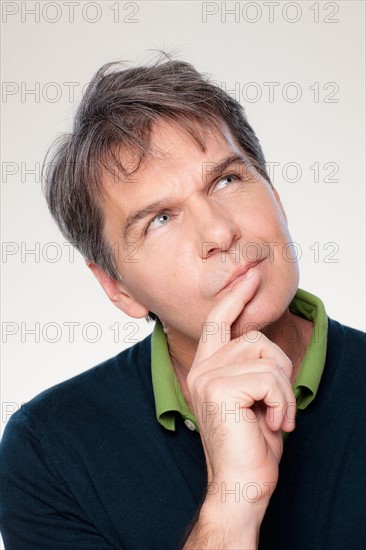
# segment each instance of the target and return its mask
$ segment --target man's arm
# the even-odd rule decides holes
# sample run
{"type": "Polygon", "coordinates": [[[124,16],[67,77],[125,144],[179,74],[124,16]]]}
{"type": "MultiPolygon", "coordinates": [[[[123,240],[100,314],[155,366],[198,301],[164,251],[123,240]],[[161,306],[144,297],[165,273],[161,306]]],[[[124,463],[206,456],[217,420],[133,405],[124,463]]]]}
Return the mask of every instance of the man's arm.
{"type": "MultiPolygon", "coordinates": [[[[0,446],[0,484],[1,488],[0,507],[0,527],[6,550],[79,550],[110,550],[111,546],[88,519],[72,493],[72,489],[58,473],[53,465],[53,461],[48,451],[49,434],[41,428],[37,430],[26,410],[26,404],[21,409],[12,415],[5,429],[0,446]]],[[[70,455],[59,456],[59,460],[70,461],[70,455]]]]}
{"type": "MultiPolygon", "coordinates": [[[[240,339],[225,341],[220,330],[211,335],[201,338],[193,364],[187,379],[191,400],[198,421],[207,464],[208,484],[206,498],[201,508],[197,521],[184,545],[184,550],[231,548],[257,549],[260,526],[278,479],[278,467],[282,452],[282,430],[291,432],[294,428],[296,405],[290,381],[292,366],[291,362],[281,349],[259,332],[245,333],[240,339]]],[[[254,295],[260,283],[260,273],[256,270],[249,270],[247,278],[237,284],[211,312],[206,322],[217,323],[219,327],[226,326],[225,334],[229,334],[231,325],[254,295]]]]}
{"type": "Polygon", "coordinates": [[[258,539],[259,531],[262,519],[262,514],[257,515],[250,507],[242,507],[228,503],[217,502],[213,499],[206,498],[205,502],[202,506],[196,521],[188,533],[184,542],[182,550],[207,549],[236,549],[255,550],[258,545],[258,539]]]}

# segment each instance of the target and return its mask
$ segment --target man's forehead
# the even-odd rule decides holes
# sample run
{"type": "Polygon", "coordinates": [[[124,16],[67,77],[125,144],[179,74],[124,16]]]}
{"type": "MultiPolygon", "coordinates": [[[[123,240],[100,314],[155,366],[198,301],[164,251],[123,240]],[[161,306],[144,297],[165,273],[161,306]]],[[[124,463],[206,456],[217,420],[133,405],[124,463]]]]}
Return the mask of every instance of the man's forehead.
{"type": "Polygon", "coordinates": [[[202,168],[202,163],[218,163],[223,157],[231,152],[246,156],[243,150],[236,141],[232,134],[225,124],[221,123],[218,129],[212,126],[196,124],[196,129],[199,140],[195,139],[184,126],[172,121],[158,120],[153,125],[150,136],[151,152],[141,160],[141,155],[125,146],[120,148],[119,153],[120,161],[128,174],[124,176],[107,173],[103,174],[103,182],[108,187],[115,182],[135,183],[142,180],[147,173],[153,174],[169,167],[175,169],[181,166],[186,167],[186,163],[190,160],[190,167],[197,170],[202,168]],[[199,142],[203,142],[205,150],[201,148],[199,142]],[[193,165],[196,160],[197,165],[193,165]]]}

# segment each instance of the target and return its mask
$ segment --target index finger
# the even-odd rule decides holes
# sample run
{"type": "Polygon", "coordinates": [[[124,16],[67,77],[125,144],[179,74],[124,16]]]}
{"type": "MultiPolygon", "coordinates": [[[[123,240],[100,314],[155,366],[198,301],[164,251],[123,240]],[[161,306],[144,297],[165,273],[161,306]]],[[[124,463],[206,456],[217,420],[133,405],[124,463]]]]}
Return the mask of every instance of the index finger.
{"type": "Polygon", "coordinates": [[[226,335],[230,332],[231,326],[246,306],[248,302],[252,299],[259,285],[260,279],[260,272],[254,267],[249,269],[244,278],[232,287],[228,291],[219,303],[214,306],[203,324],[203,329],[197,349],[194,362],[192,368],[196,364],[208,358],[225,345],[225,339],[222,338],[222,329],[224,326],[226,335]]]}

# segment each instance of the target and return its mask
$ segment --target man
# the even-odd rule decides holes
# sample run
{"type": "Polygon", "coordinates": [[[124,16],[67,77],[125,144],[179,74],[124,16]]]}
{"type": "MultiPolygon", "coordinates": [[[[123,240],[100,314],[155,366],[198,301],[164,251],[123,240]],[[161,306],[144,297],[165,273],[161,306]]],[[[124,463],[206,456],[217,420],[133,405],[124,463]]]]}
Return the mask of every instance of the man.
{"type": "Polygon", "coordinates": [[[107,63],[92,79],[76,115],[73,131],[59,143],[46,172],[46,196],[51,211],[64,235],[79,249],[112,302],[128,316],[156,320],[152,335],[106,362],[41,393],[21,408],[9,421],[2,442],[2,495],[1,522],[6,549],[212,549],[216,548],[307,549],[362,549],[366,544],[364,493],[365,445],[365,334],[327,318],[322,300],[298,288],[299,273],[283,206],[267,175],[262,149],[240,105],[186,63],[171,60],[129,70],[107,63]]]}

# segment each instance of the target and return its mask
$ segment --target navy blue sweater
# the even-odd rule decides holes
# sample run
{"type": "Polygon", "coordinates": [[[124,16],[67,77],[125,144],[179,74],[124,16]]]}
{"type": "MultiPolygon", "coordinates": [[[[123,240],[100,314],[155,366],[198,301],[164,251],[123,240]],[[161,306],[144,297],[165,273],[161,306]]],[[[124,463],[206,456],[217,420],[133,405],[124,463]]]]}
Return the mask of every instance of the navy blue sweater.
{"type": "MultiPolygon", "coordinates": [[[[178,419],[176,432],[167,431],[156,420],[150,368],[151,336],[102,364],[45,391],[24,405],[9,419],[1,444],[1,526],[6,550],[108,550],[112,549],[145,550],[177,550],[204,497],[206,485],[205,461],[199,434],[191,431],[178,419]]],[[[329,328],[326,365],[316,399],[309,407],[298,413],[296,430],[288,436],[280,466],[279,482],[272,497],[261,528],[260,550],[358,550],[366,548],[366,515],[365,511],[366,481],[366,334],[329,320],[329,328]]]]}

